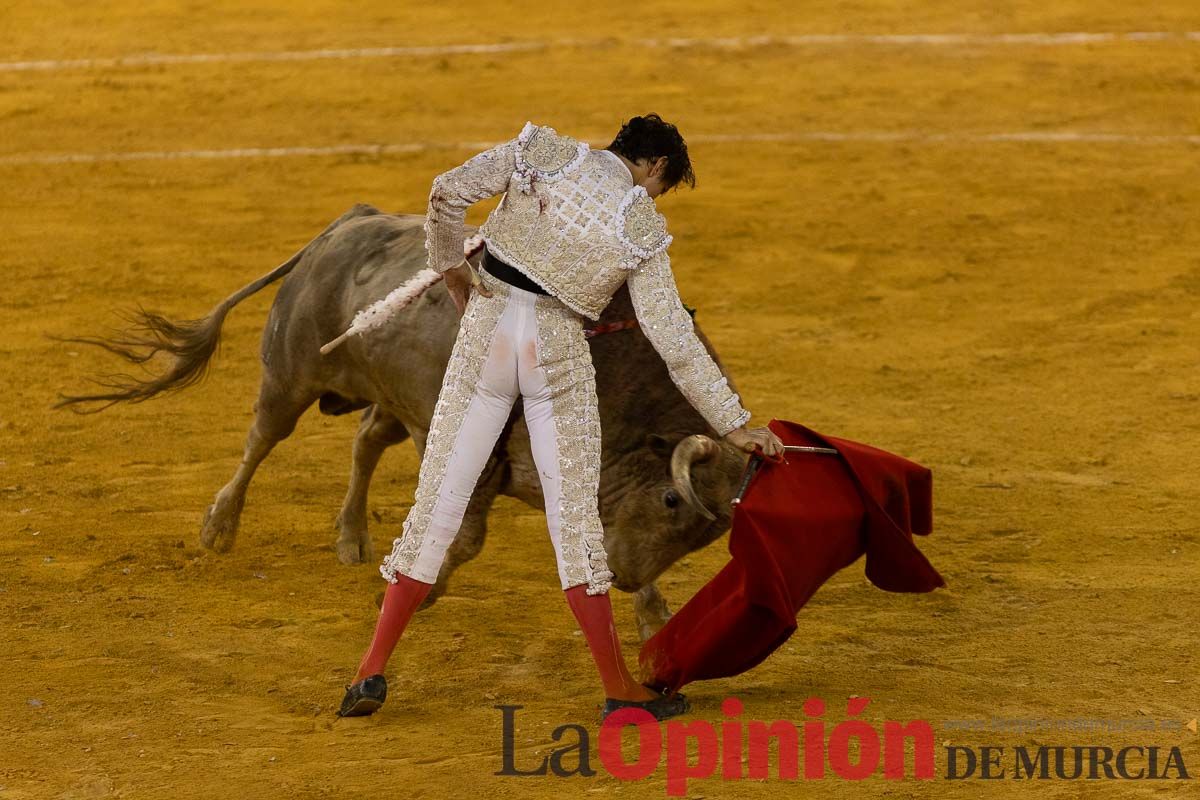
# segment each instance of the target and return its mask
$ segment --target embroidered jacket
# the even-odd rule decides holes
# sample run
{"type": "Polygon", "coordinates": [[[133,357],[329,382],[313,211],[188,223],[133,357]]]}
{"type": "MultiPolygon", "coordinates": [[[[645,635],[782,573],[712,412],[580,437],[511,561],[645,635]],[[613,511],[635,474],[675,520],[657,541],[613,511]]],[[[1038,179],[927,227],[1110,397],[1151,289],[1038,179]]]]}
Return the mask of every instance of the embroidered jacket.
{"type": "Polygon", "coordinates": [[[622,283],[627,283],[640,327],[667,364],[669,375],[687,399],[721,436],[743,425],[751,416],[695,333],[693,320],[681,304],[666,250],[673,238],[666,231],[665,220],[643,187],[635,185],[627,166],[612,152],[594,149],[549,127],[527,123],[517,137],[481,153],[434,179],[425,226],[429,266],[441,273],[462,263],[464,218],[467,206],[503,192],[504,197],[479,230],[489,248],[497,257],[521,271],[577,313],[596,321],[622,283]]]}

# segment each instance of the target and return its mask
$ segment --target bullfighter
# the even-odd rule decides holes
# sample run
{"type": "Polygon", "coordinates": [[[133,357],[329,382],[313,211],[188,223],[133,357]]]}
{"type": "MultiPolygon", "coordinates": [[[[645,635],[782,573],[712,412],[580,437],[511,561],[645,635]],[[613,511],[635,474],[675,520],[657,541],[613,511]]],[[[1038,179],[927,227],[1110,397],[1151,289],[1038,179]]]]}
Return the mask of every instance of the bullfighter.
{"type": "Polygon", "coordinates": [[[749,413],[695,333],[693,321],[680,300],[666,251],[672,240],[654,198],[695,179],[685,142],[675,126],[652,114],[630,118],[606,149],[597,150],[552,128],[527,123],[515,138],[478,154],[433,181],[425,224],[429,268],[441,272],[461,319],[423,453],[414,502],[380,570],[389,583],[371,643],[346,691],[338,716],[373,714],[387,698],[385,666],[411,617],[436,580],[448,547],[456,536],[477,481],[517,398],[521,398],[544,497],[548,531],[556,551],[559,581],[596,664],[606,696],[601,718],[619,708],[637,705],[661,720],[687,712],[691,706],[681,693],[665,694],[633,678],[623,659],[608,594],[611,583],[598,504],[601,438],[594,368],[584,330],[584,319],[597,320],[615,292],[626,282],[641,329],[664,360],[674,383],[714,430],[737,447],[774,456],[784,451],[782,441],[766,427],[747,429],[749,413]],[[465,211],[470,205],[501,193],[505,195],[480,229],[484,247],[481,275],[463,257],[465,211]]]}

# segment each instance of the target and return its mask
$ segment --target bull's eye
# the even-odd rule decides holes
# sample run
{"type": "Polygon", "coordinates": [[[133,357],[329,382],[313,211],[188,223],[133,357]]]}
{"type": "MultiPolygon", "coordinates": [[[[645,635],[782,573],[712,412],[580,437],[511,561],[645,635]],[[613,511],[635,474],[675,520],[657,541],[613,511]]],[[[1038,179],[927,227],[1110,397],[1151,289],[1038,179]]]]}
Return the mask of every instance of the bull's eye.
{"type": "Polygon", "coordinates": [[[676,508],[680,499],[677,491],[673,488],[666,490],[663,495],[663,503],[669,508],[676,508]]]}

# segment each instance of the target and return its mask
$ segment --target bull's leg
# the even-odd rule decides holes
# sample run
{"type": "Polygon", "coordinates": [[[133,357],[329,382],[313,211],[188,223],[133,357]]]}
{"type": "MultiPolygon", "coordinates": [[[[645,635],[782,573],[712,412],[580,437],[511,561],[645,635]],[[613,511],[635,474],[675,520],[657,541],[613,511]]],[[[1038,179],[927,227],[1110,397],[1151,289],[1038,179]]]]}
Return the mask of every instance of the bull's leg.
{"type": "Polygon", "coordinates": [[[300,416],[317,398],[316,394],[298,394],[294,385],[290,394],[286,387],[281,386],[268,374],[264,375],[258,399],[254,405],[255,419],[249,430],[245,444],[243,458],[234,476],[217,494],[213,503],[207,508],[202,522],[200,540],[202,546],[221,552],[229,551],[234,543],[248,486],[257,468],[277,444],[292,433],[300,416]]]}
{"type": "Polygon", "coordinates": [[[634,593],[634,609],[641,641],[645,641],[663,627],[670,618],[671,613],[665,600],[655,582],[649,582],[634,593]]]}
{"type": "Polygon", "coordinates": [[[367,498],[371,478],[385,449],[409,438],[409,432],[397,418],[376,403],[365,411],[354,442],[351,477],[346,497],[336,522],[339,532],[336,547],[339,562],[348,565],[374,560],[374,552],[368,531],[367,516],[367,498]]]}
{"type": "Polygon", "coordinates": [[[487,528],[487,515],[501,487],[504,472],[497,458],[491,457],[485,467],[465,512],[462,524],[458,533],[448,549],[434,586],[419,608],[425,608],[433,604],[446,590],[449,578],[458,567],[476,557],[484,545],[487,528]]]}

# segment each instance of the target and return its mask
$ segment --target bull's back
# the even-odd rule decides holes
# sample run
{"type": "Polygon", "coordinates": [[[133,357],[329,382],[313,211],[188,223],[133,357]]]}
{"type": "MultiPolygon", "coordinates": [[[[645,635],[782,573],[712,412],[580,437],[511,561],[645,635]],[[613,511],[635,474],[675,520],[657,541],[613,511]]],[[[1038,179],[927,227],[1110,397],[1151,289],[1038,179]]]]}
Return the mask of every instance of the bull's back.
{"type": "MultiPolygon", "coordinates": [[[[343,214],[323,237],[306,248],[295,268],[281,282],[264,328],[261,344],[261,356],[265,365],[285,370],[302,370],[311,359],[314,341],[317,347],[344,332],[357,312],[383,296],[410,277],[424,265],[422,216],[386,214],[371,206],[359,204],[343,214]]],[[[329,358],[327,364],[341,360],[329,358]]]]}
{"type": "Polygon", "coordinates": [[[360,309],[385,296],[393,289],[416,274],[425,264],[423,216],[376,213],[347,220],[316,246],[290,278],[297,278],[297,296],[309,302],[329,307],[337,330],[329,332],[336,336],[345,330],[360,309]]]}

